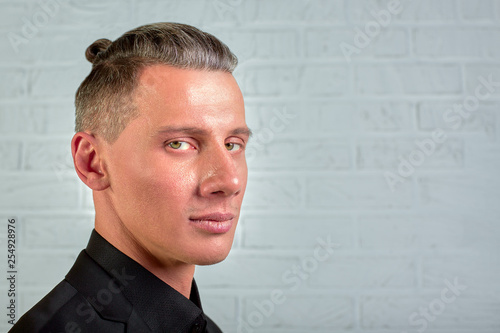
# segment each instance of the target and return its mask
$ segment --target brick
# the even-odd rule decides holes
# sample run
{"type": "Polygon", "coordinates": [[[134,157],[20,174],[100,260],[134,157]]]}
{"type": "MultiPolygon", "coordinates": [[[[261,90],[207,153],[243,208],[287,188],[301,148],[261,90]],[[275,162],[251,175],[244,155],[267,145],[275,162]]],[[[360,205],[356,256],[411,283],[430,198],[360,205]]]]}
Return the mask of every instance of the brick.
{"type": "Polygon", "coordinates": [[[481,235],[487,238],[487,233],[484,229],[478,230],[473,230],[475,222],[470,219],[463,217],[453,217],[445,215],[430,214],[428,215],[380,215],[376,216],[364,215],[359,218],[359,246],[366,249],[398,249],[402,250],[413,249],[460,249],[473,247],[479,244],[481,235]]]}
{"type": "Polygon", "coordinates": [[[396,141],[394,138],[388,139],[370,139],[364,139],[357,143],[357,164],[358,168],[362,169],[385,168],[392,168],[397,167],[398,163],[397,157],[401,155],[404,152],[410,152],[412,148],[411,141],[407,140],[403,143],[400,137],[396,141]]]}
{"type": "Polygon", "coordinates": [[[467,20],[476,21],[489,21],[494,20],[494,14],[495,14],[493,2],[488,0],[487,1],[473,2],[465,0],[461,0],[460,3],[461,13],[461,17],[467,20]]]}
{"type": "Polygon", "coordinates": [[[257,139],[258,134],[262,132],[268,132],[270,129],[275,135],[275,137],[279,137],[283,135],[295,134],[303,131],[303,124],[307,122],[310,116],[305,114],[301,111],[304,107],[303,103],[297,103],[287,102],[279,103],[267,102],[263,103],[250,101],[250,102],[245,103],[246,115],[245,113],[247,125],[252,129],[254,135],[250,140],[250,146],[256,144],[266,144],[261,140],[257,139]]]}
{"type": "Polygon", "coordinates": [[[239,62],[239,67],[244,66],[246,62],[252,61],[294,59],[298,57],[299,52],[298,43],[298,33],[289,29],[251,29],[231,29],[231,30],[220,28],[211,29],[206,29],[230,47],[231,51],[237,55],[239,62]]]}
{"type": "Polygon", "coordinates": [[[422,156],[424,156],[422,165],[416,166],[417,169],[459,169],[463,167],[464,163],[464,144],[462,140],[456,139],[448,139],[442,143],[437,143],[433,140],[431,135],[409,139],[410,138],[372,139],[360,140],[357,147],[358,151],[357,160],[357,164],[360,169],[397,169],[400,163],[400,156],[408,160],[414,152],[420,151],[422,156]],[[423,152],[417,142],[421,144],[425,142],[426,147],[432,151],[428,154],[422,155],[423,152]]]}
{"type": "Polygon", "coordinates": [[[355,121],[354,111],[356,108],[355,104],[346,103],[335,100],[329,101],[324,101],[310,100],[306,102],[302,101],[277,103],[272,101],[261,103],[250,101],[246,103],[246,120],[248,125],[254,133],[254,137],[250,140],[250,147],[257,139],[257,135],[263,130],[271,129],[272,124],[281,128],[274,131],[276,138],[284,138],[289,139],[290,136],[304,135],[304,133],[312,135],[318,135],[318,133],[341,133],[345,136],[346,133],[352,133],[352,129],[360,122],[355,121]],[[285,123],[277,114],[286,114],[288,119],[285,123]]]}
{"type": "Polygon", "coordinates": [[[31,107],[31,106],[16,103],[14,104],[0,104],[0,133],[12,135],[21,134],[38,134],[44,132],[45,128],[45,110],[31,107]]]}
{"type": "Polygon", "coordinates": [[[397,102],[377,102],[358,103],[356,106],[355,119],[354,123],[359,126],[360,130],[368,132],[407,132],[413,128],[413,106],[411,103],[397,102]]]}
{"type": "Polygon", "coordinates": [[[325,236],[326,230],[335,230],[331,234],[331,241],[339,245],[339,249],[350,248],[353,244],[353,238],[354,232],[352,218],[345,216],[319,215],[308,216],[307,219],[291,215],[287,215],[269,216],[269,214],[259,215],[249,213],[247,216],[242,217],[240,229],[243,229],[243,247],[247,248],[292,249],[303,249],[312,251],[317,243],[317,238],[325,236]]]}
{"type": "Polygon", "coordinates": [[[37,249],[42,248],[70,248],[76,251],[85,248],[94,225],[94,219],[90,216],[38,216],[28,216],[24,219],[23,226],[23,237],[20,242],[24,248],[33,248],[37,249]]]}
{"type": "Polygon", "coordinates": [[[278,104],[276,103],[258,103],[250,102],[246,104],[246,115],[247,123],[251,128],[253,132],[253,135],[251,139],[251,144],[254,144],[265,143],[264,138],[260,138],[261,135],[266,136],[265,133],[270,131],[274,134],[273,138],[285,138],[291,135],[295,135],[303,131],[303,123],[307,121],[308,117],[301,114],[301,103],[295,103],[286,102],[278,104]]]}
{"type": "MultiPolygon", "coordinates": [[[[137,19],[140,22],[163,22],[167,21],[174,22],[180,22],[193,25],[199,27],[206,22],[211,22],[205,16],[211,8],[211,1],[200,1],[196,0],[178,1],[148,1],[140,1],[135,3],[137,19]]],[[[129,14],[127,9],[127,14],[129,14]]]]}
{"type": "Polygon", "coordinates": [[[305,2],[298,0],[292,0],[285,3],[278,0],[258,0],[254,1],[241,1],[242,5],[240,7],[236,6],[236,11],[241,11],[243,19],[248,22],[255,23],[278,23],[303,22],[340,22],[345,20],[344,11],[344,6],[343,2],[339,1],[316,0],[305,2]]]}
{"type": "Polygon", "coordinates": [[[222,296],[214,294],[213,295],[208,292],[203,293],[202,301],[204,313],[206,313],[221,329],[232,328],[234,332],[235,324],[237,321],[237,314],[238,302],[236,297],[226,296],[222,296]]]}
{"type": "Polygon", "coordinates": [[[9,32],[2,33],[2,38],[5,38],[0,45],[0,62],[6,64],[14,65],[18,65],[22,66],[26,61],[33,60],[36,54],[36,47],[35,43],[31,43],[32,39],[27,39],[22,35],[20,31],[17,31],[11,28],[9,32]]]}
{"type": "Polygon", "coordinates": [[[69,101],[62,104],[51,104],[43,107],[37,108],[37,110],[43,108],[45,109],[46,119],[46,132],[51,135],[54,134],[62,134],[67,135],[68,140],[66,145],[70,145],[71,138],[74,133],[75,119],[75,109],[73,101],[69,101]]]}
{"type": "Polygon", "coordinates": [[[308,113],[296,111],[299,117],[303,114],[307,114],[308,115],[304,122],[307,131],[314,133],[343,133],[350,132],[355,125],[354,117],[352,111],[355,107],[354,105],[335,101],[315,102],[308,103],[302,107],[302,111],[308,109],[308,113]]]}
{"type": "Polygon", "coordinates": [[[300,263],[298,258],[290,256],[256,255],[249,254],[231,253],[224,261],[214,266],[201,266],[197,267],[195,276],[197,283],[205,288],[251,287],[256,288],[273,287],[290,289],[291,283],[283,280],[283,274],[288,271],[296,264],[300,263]]]}
{"type": "Polygon", "coordinates": [[[487,42],[495,39],[498,34],[498,31],[488,28],[477,28],[473,29],[467,28],[451,28],[443,27],[439,29],[439,33],[436,33],[436,28],[420,28],[416,29],[414,46],[416,54],[425,56],[442,57],[452,56],[455,57],[474,57],[485,58],[498,53],[500,48],[496,44],[487,42]]]}
{"type": "Polygon", "coordinates": [[[64,174],[71,175],[76,174],[72,171],[74,170],[70,144],[71,139],[70,137],[66,140],[39,140],[31,142],[32,141],[26,143],[26,153],[25,170],[49,170],[55,173],[61,173],[61,177],[64,174]]]}
{"type": "Polygon", "coordinates": [[[71,155],[70,138],[68,140],[56,139],[58,140],[50,139],[45,139],[33,141],[29,140],[26,144],[26,157],[25,168],[28,170],[53,170],[57,168],[69,169],[73,169],[72,159],[71,155]]]}
{"type": "Polygon", "coordinates": [[[349,88],[347,67],[341,66],[323,65],[325,66],[314,65],[286,66],[282,65],[276,66],[263,66],[249,65],[235,74],[242,91],[245,96],[273,97],[286,95],[317,96],[327,96],[345,94],[349,88]]]}
{"type": "Polygon", "coordinates": [[[465,93],[469,95],[474,96],[477,87],[482,87],[480,92],[484,94],[488,91],[480,80],[481,77],[488,82],[491,76],[492,86],[488,89],[492,89],[491,95],[487,100],[497,99],[500,95],[500,89],[499,85],[500,79],[500,66],[490,65],[471,65],[465,67],[465,85],[466,89],[465,93]]]}
{"type": "MultiPolygon", "coordinates": [[[[447,209],[453,208],[454,211],[467,212],[472,210],[487,211],[491,211],[492,207],[496,207],[496,198],[498,194],[498,182],[492,176],[493,165],[489,164],[490,169],[482,177],[476,173],[457,173],[454,175],[445,175],[423,176],[418,178],[419,192],[419,199],[423,208],[432,209],[430,208],[447,209]]],[[[498,164],[497,159],[494,163],[498,164]]]]}
{"type": "Polygon", "coordinates": [[[14,100],[26,96],[27,90],[28,79],[28,75],[26,70],[21,68],[2,68],[2,79],[0,82],[0,99],[4,100],[12,99],[14,100]]]}
{"type": "Polygon", "coordinates": [[[339,176],[341,175],[334,176],[308,179],[306,189],[307,197],[306,201],[307,207],[311,208],[360,209],[358,208],[371,209],[383,209],[408,208],[412,206],[412,194],[411,187],[408,183],[402,184],[396,191],[391,192],[389,185],[386,183],[383,174],[377,174],[376,176],[360,175],[353,176],[349,175],[339,176]]]}
{"type": "MultiPolygon", "coordinates": [[[[448,332],[482,332],[500,326],[500,322],[494,312],[499,310],[498,303],[491,299],[469,298],[465,295],[457,297],[454,301],[448,304],[441,301],[444,307],[440,307],[441,292],[439,290],[434,293],[427,293],[421,296],[407,297],[383,297],[375,296],[363,298],[361,306],[362,327],[366,329],[393,329],[404,330],[409,332],[428,329],[433,332],[443,332],[443,328],[448,332]],[[429,320],[421,313],[421,309],[427,309],[429,320]]],[[[443,283],[441,288],[447,288],[443,283]]]]}
{"type": "Polygon", "coordinates": [[[269,141],[266,138],[272,138],[265,133],[257,133],[256,137],[259,144],[247,147],[247,160],[253,169],[277,170],[290,169],[304,169],[309,170],[316,169],[327,170],[348,169],[351,164],[351,153],[350,144],[343,137],[329,137],[327,141],[324,138],[297,140],[296,137],[286,138],[279,138],[269,141]],[[260,137],[265,139],[258,140],[259,134],[263,134],[260,137]]]}
{"type": "Polygon", "coordinates": [[[443,308],[439,305],[441,294],[440,290],[433,293],[427,293],[421,296],[407,297],[380,297],[376,296],[363,298],[361,307],[362,327],[366,329],[398,329],[397,333],[403,331],[410,332],[420,330],[428,330],[432,332],[452,332],[478,332],[482,328],[487,329],[499,326],[499,321],[493,313],[499,309],[493,300],[472,299],[461,296],[449,304],[442,302],[443,308]],[[427,308],[427,316],[433,320],[427,320],[422,313],[427,308]],[[482,320],[477,320],[479,315],[482,320]]]}
{"type": "Polygon", "coordinates": [[[446,308],[444,312],[439,316],[435,323],[435,327],[441,329],[445,328],[448,329],[455,326],[457,331],[463,328],[478,332],[494,329],[500,329],[500,320],[497,315],[500,310],[500,306],[498,302],[498,298],[489,296],[469,297],[465,294],[459,298],[458,298],[446,308]]]}
{"type": "Polygon", "coordinates": [[[131,0],[127,0],[123,1],[115,0],[104,1],[94,0],[87,1],[83,6],[79,1],[69,0],[57,0],[61,3],[61,7],[57,10],[51,19],[50,24],[56,26],[69,26],[73,27],[100,28],[101,31],[108,30],[114,26],[126,24],[130,28],[130,23],[133,19],[131,7],[131,0]]]}
{"type": "MultiPolygon", "coordinates": [[[[49,64],[74,63],[84,63],[89,65],[88,71],[90,72],[90,63],[87,63],[84,56],[86,48],[94,41],[89,38],[90,31],[83,34],[79,31],[75,31],[53,27],[55,28],[41,30],[39,35],[30,42],[22,53],[30,52],[28,60],[32,60],[49,64]]],[[[95,39],[105,37],[101,36],[95,39]]]]}
{"type": "Polygon", "coordinates": [[[54,64],[59,65],[65,62],[70,62],[74,63],[78,61],[85,62],[84,53],[88,45],[93,42],[88,35],[90,32],[83,34],[78,30],[63,29],[56,27],[48,27],[42,29],[35,35],[31,38],[24,38],[20,33],[19,35],[22,39],[15,39],[13,42],[3,43],[0,47],[1,52],[0,57],[0,62],[23,65],[28,62],[39,64],[54,64]]]}
{"type": "Polygon", "coordinates": [[[53,68],[48,68],[33,70],[31,73],[29,83],[31,87],[31,95],[36,98],[43,98],[66,97],[73,99],[78,88],[81,83],[88,74],[88,70],[80,67],[73,67],[75,66],[68,67],[60,66],[53,68]]]}
{"type": "Polygon", "coordinates": [[[469,118],[466,118],[457,113],[453,113],[453,118],[447,117],[447,113],[453,111],[453,105],[463,105],[463,101],[443,102],[423,102],[419,104],[417,113],[418,129],[425,131],[433,131],[439,128],[452,133],[456,131],[463,132],[468,132],[483,133],[488,137],[494,137],[497,131],[497,105],[490,102],[482,103],[476,111],[471,112],[469,118]]]}
{"type": "Polygon", "coordinates": [[[19,280],[18,289],[21,290],[30,286],[54,286],[64,279],[64,277],[72,266],[79,252],[80,251],[68,251],[64,253],[58,252],[44,252],[18,251],[19,262],[18,269],[19,274],[18,276],[19,280]],[[43,263],[43,269],[40,269],[40,263],[43,263]]]}
{"type": "Polygon", "coordinates": [[[21,153],[20,155],[21,149],[21,143],[14,141],[4,141],[0,143],[0,155],[2,158],[0,161],[0,170],[18,170],[20,167],[21,157],[20,159],[21,153]]]}
{"type": "Polygon", "coordinates": [[[297,296],[293,295],[286,298],[284,303],[274,305],[274,310],[269,306],[268,311],[272,314],[264,313],[255,306],[255,303],[260,304],[267,301],[271,302],[270,299],[253,297],[246,300],[244,308],[243,321],[251,327],[259,327],[259,332],[264,328],[269,328],[273,327],[302,329],[311,332],[315,332],[319,329],[350,328],[354,326],[354,305],[352,300],[346,297],[305,296],[297,296]]]}
{"type": "Polygon", "coordinates": [[[250,173],[245,196],[244,207],[252,209],[259,208],[269,209],[284,208],[295,208],[299,203],[300,199],[299,195],[302,189],[301,183],[296,180],[297,179],[272,176],[262,177],[255,177],[250,173]]]}
{"type": "MultiPolygon", "coordinates": [[[[478,184],[494,194],[498,185],[497,178],[493,176],[498,168],[500,168],[500,147],[497,145],[492,145],[488,140],[488,142],[481,138],[476,138],[472,137],[468,139],[467,152],[468,163],[467,164],[467,171],[476,178],[478,184]]],[[[488,206],[487,210],[493,210],[495,206],[488,206]]],[[[496,215],[492,215],[490,216],[485,216],[485,218],[489,218],[496,215]]]]}
{"type": "MultiPolygon", "coordinates": [[[[455,1],[451,0],[438,1],[426,0],[421,1],[401,0],[399,2],[402,9],[399,14],[391,16],[393,22],[414,22],[418,23],[429,22],[453,22],[456,18],[456,9],[455,1]]],[[[366,22],[375,20],[371,13],[373,11],[377,12],[388,9],[388,2],[380,0],[372,0],[368,1],[362,0],[350,1],[349,12],[350,18],[356,22],[366,22]]]]}
{"type": "Polygon", "coordinates": [[[344,59],[345,55],[340,45],[345,43],[358,49],[360,53],[354,53],[351,55],[346,51],[350,58],[356,59],[362,57],[395,57],[407,54],[408,50],[407,36],[405,30],[399,29],[388,29],[382,28],[378,36],[371,40],[368,46],[361,48],[356,44],[354,39],[357,33],[354,29],[347,30],[341,29],[310,28],[306,30],[305,39],[305,53],[307,57],[314,58],[328,58],[336,57],[344,59]]]}
{"type": "Polygon", "coordinates": [[[453,65],[396,65],[359,65],[356,71],[356,89],[359,94],[442,94],[447,93],[452,94],[461,92],[461,76],[460,67],[453,65]]]}
{"type": "Polygon", "coordinates": [[[0,56],[0,60],[15,59],[15,56],[20,52],[15,49],[19,50],[17,45],[21,40],[25,40],[23,33],[24,20],[30,19],[27,15],[31,10],[32,5],[23,1],[7,1],[2,3],[2,18],[0,24],[0,28],[2,32],[3,43],[0,47],[2,53],[0,56]]]}
{"type": "Polygon", "coordinates": [[[17,32],[17,28],[22,26],[23,22],[21,18],[26,15],[30,8],[29,4],[23,1],[18,1],[13,0],[2,2],[2,20],[0,20],[0,29],[7,29],[11,32],[17,32]]]}
{"type": "Polygon", "coordinates": [[[337,288],[372,289],[413,288],[416,284],[416,265],[414,259],[401,257],[390,257],[381,255],[375,256],[346,256],[338,254],[334,254],[331,258],[324,262],[320,262],[318,268],[317,272],[313,272],[309,282],[312,287],[321,288],[337,288]]]}
{"type": "Polygon", "coordinates": [[[79,188],[79,184],[74,180],[55,181],[55,176],[39,176],[23,174],[24,175],[14,175],[1,177],[0,181],[3,197],[0,201],[0,209],[48,210],[53,209],[71,209],[77,207],[77,203],[79,188]]]}
{"type": "Polygon", "coordinates": [[[410,328],[415,329],[415,327],[409,325],[409,318],[413,312],[417,311],[420,306],[425,307],[427,304],[426,298],[418,295],[413,296],[400,297],[382,296],[370,296],[362,297],[360,302],[361,304],[360,312],[361,320],[361,327],[364,329],[397,329],[401,330],[410,328]]]}
{"type": "Polygon", "coordinates": [[[8,103],[0,104],[0,133],[10,135],[27,134],[31,135],[36,134],[63,134],[68,135],[68,146],[74,131],[75,112],[72,100],[63,104],[59,103],[25,105],[18,103],[8,103]]]}
{"type": "MultiPolygon", "coordinates": [[[[126,23],[131,19],[127,4],[122,1],[109,1],[105,2],[89,1],[83,6],[74,1],[58,0],[45,0],[43,1],[32,1],[27,5],[17,8],[17,13],[12,16],[15,23],[11,24],[9,46],[13,52],[3,55],[4,59],[12,60],[14,55],[18,55],[20,59],[28,61],[56,61],[73,59],[79,43],[75,42],[84,39],[89,30],[100,27],[101,33],[105,25],[101,22],[126,23]],[[81,30],[71,30],[76,26],[86,26],[87,28],[83,34],[81,30]],[[73,36],[67,34],[66,31],[73,31],[73,36]],[[121,14],[128,14],[123,19],[121,14]],[[62,27],[71,29],[60,29],[62,27]]],[[[84,51],[87,45],[80,47],[79,58],[83,59],[84,51]]],[[[106,24],[106,30],[111,30],[110,26],[106,24]]]]}
{"type": "Polygon", "coordinates": [[[497,279],[499,273],[500,261],[497,255],[486,255],[470,252],[455,253],[457,254],[429,255],[423,257],[422,264],[423,287],[428,288],[443,288],[445,278],[452,282],[457,278],[459,284],[468,287],[463,293],[478,294],[490,293],[492,294],[496,293],[500,295],[500,290],[491,287],[497,279]]]}

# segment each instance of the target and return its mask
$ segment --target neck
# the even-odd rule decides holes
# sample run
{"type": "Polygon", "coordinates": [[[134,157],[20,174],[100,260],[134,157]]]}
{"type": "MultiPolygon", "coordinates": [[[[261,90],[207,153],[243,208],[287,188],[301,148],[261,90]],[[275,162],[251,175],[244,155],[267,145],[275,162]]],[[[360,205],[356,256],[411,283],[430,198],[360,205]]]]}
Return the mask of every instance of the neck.
{"type": "Polygon", "coordinates": [[[111,244],[123,253],[138,263],[161,280],[173,288],[187,298],[189,298],[191,291],[191,287],[195,269],[195,265],[173,260],[162,260],[154,255],[138,242],[134,236],[126,228],[116,228],[116,225],[107,219],[104,221],[96,211],[95,226],[96,231],[111,244]]]}

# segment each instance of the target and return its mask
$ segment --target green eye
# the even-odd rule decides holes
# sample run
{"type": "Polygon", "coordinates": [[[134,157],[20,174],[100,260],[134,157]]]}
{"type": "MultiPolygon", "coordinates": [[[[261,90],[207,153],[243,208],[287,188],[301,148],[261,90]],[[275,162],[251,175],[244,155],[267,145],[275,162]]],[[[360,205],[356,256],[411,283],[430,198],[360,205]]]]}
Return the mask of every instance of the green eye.
{"type": "Polygon", "coordinates": [[[230,151],[235,151],[241,149],[241,145],[239,144],[229,142],[225,144],[226,149],[230,151]]]}
{"type": "Polygon", "coordinates": [[[168,142],[168,146],[173,149],[180,150],[185,150],[189,149],[190,146],[189,143],[180,141],[173,141],[169,143],[168,142]]]}

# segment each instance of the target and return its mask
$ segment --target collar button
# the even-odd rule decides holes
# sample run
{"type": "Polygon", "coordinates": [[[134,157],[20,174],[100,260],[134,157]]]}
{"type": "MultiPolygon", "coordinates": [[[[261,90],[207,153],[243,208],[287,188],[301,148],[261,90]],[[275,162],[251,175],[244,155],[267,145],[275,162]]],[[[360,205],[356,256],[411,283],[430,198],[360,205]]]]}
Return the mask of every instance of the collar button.
{"type": "Polygon", "coordinates": [[[199,323],[195,323],[192,327],[191,329],[191,333],[198,333],[202,332],[202,328],[200,324],[199,323]]]}

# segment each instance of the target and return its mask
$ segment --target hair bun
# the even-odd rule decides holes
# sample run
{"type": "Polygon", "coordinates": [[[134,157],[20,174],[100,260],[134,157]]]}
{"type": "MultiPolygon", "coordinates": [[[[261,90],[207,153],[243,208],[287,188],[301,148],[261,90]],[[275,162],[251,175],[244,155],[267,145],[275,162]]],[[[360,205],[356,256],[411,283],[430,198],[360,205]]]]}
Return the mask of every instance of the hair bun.
{"type": "Polygon", "coordinates": [[[98,54],[106,50],[112,43],[113,42],[108,39],[101,39],[97,40],[88,47],[85,53],[86,59],[93,64],[98,54]]]}

